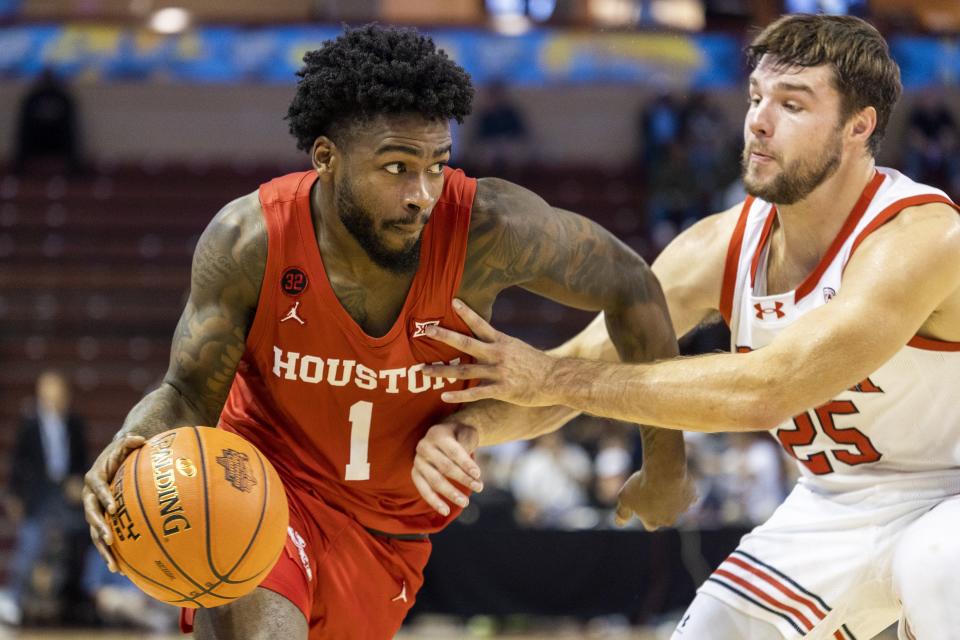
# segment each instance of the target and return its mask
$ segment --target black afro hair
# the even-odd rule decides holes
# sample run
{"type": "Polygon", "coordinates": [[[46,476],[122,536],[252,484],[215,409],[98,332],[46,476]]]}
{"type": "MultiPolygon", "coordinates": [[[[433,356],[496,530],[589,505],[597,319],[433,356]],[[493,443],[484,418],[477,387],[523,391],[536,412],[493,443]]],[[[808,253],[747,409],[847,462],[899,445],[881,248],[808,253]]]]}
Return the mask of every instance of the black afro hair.
{"type": "Polygon", "coordinates": [[[468,73],[436,48],[433,40],[412,29],[369,25],[347,30],[334,40],[325,41],[322,47],[304,54],[304,68],[296,72],[300,79],[286,118],[299,149],[309,152],[318,136],[325,135],[337,142],[342,128],[383,114],[418,113],[431,120],[448,120],[454,117],[459,123],[470,112],[474,91],[468,73]]]}

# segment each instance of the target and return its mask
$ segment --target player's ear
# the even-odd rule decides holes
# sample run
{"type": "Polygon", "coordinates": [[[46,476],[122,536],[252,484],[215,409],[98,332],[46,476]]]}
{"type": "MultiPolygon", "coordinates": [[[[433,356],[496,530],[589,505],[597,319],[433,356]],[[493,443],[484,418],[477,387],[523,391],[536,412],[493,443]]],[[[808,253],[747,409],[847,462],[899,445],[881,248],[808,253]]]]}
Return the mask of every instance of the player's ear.
{"type": "Polygon", "coordinates": [[[862,141],[865,145],[876,128],[877,122],[877,112],[874,107],[868,106],[852,116],[850,120],[851,125],[850,130],[852,135],[856,140],[862,141]]]}
{"type": "Polygon", "coordinates": [[[336,162],[336,145],[332,140],[325,136],[318,136],[314,143],[311,156],[313,165],[318,174],[322,176],[331,174],[336,162]]]}

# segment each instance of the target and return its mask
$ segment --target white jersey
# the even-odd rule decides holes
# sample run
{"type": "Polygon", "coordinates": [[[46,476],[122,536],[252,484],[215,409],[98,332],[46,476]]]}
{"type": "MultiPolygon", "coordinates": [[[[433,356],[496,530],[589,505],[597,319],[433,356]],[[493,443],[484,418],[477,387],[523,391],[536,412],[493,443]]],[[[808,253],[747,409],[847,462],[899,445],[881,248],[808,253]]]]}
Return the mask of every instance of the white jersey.
{"type": "MultiPolygon", "coordinates": [[[[770,430],[787,452],[798,461],[803,476],[801,482],[818,492],[849,491],[886,482],[912,481],[942,483],[955,487],[960,475],[960,344],[935,341],[916,336],[864,381],[830,401],[770,430]]],[[[776,213],[775,205],[749,197],[745,202],[728,250],[720,308],[731,329],[733,350],[742,352],[764,347],[801,316],[827,303],[841,290],[844,268],[864,237],[908,207],[940,201],[955,206],[942,191],[915,182],[895,170],[880,168],[864,191],[818,266],[794,291],[765,296],[768,241],[776,213]]],[[[864,318],[863,331],[870,331],[870,318],[864,318]]]]}

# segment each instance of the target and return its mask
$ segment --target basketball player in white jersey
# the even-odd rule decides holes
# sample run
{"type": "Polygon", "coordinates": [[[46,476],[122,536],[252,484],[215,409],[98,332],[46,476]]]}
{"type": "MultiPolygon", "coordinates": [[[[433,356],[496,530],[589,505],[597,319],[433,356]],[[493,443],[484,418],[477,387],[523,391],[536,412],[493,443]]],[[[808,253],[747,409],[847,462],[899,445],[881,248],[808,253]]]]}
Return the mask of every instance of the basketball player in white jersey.
{"type": "MultiPolygon", "coordinates": [[[[900,639],[938,640],[960,639],[960,288],[960,214],[944,193],[875,164],[875,154],[900,90],[899,71],[879,33],[862,20],[846,17],[796,15],[780,19],[762,32],[750,46],[749,104],[744,129],[743,179],[750,196],[739,206],[703,220],[677,237],[655,262],[678,336],[719,314],[731,325],[733,352],[635,366],[575,358],[613,358],[600,320],[562,349],[565,359],[547,355],[494,330],[461,304],[461,312],[478,339],[431,327],[432,336],[478,357],[476,366],[431,367],[431,375],[483,379],[484,385],[446,395],[449,402],[496,398],[531,407],[560,406],[633,422],[706,432],[768,430],[798,462],[803,477],[785,502],[768,521],[751,532],[703,585],[675,631],[673,640],[869,639],[899,618],[900,639]]],[[[490,421],[490,406],[477,405],[475,419],[465,414],[464,424],[435,426],[421,444],[414,475],[425,498],[434,503],[457,492],[443,477],[459,480],[476,470],[465,452],[475,445],[534,435],[557,425],[557,409],[524,409],[522,420],[490,421]]],[[[618,517],[628,518],[637,504],[632,479],[622,490],[618,517]]]]}

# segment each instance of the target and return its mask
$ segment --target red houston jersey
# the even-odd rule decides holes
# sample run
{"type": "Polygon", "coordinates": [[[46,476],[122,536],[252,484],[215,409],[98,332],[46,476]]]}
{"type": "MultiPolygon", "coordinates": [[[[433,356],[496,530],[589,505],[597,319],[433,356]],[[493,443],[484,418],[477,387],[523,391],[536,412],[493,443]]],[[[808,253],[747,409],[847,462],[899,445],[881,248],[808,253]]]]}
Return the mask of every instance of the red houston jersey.
{"type": "Polygon", "coordinates": [[[427,363],[470,361],[464,354],[424,336],[424,327],[434,324],[470,333],[451,307],[462,274],[476,180],[447,168],[442,194],[423,233],[419,266],[400,314],[392,328],[382,337],[369,337],[341,305],[328,280],[312,221],[309,197],[317,175],[312,171],[283,176],[261,186],[259,195],[268,230],[268,256],[258,306],[236,377],[218,425],[250,440],[272,461],[290,491],[311,492],[368,527],[391,533],[419,533],[439,530],[458,514],[443,518],[421,499],[410,478],[415,447],[428,428],[457,408],[440,400],[441,391],[463,389],[468,382],[426,378],[420,369],[427,363]]]}

